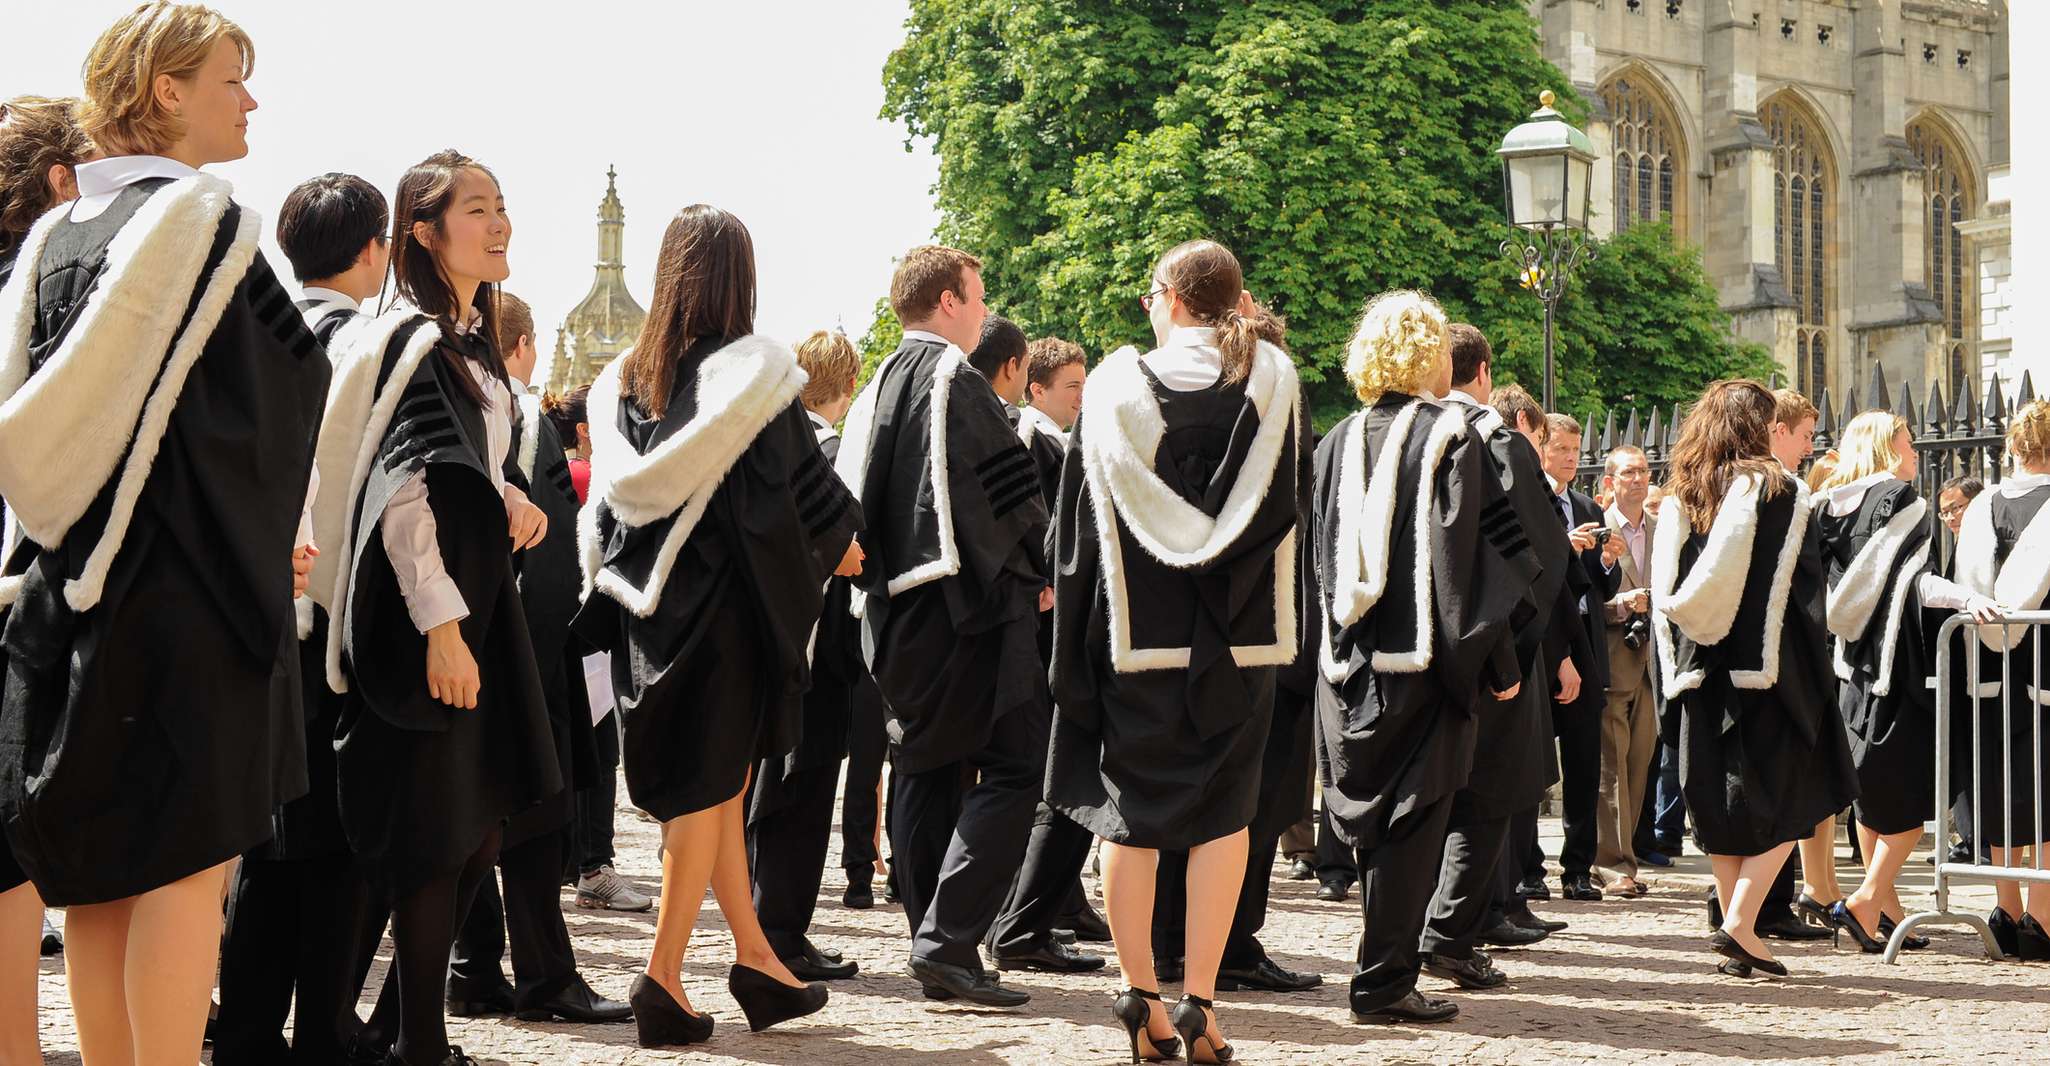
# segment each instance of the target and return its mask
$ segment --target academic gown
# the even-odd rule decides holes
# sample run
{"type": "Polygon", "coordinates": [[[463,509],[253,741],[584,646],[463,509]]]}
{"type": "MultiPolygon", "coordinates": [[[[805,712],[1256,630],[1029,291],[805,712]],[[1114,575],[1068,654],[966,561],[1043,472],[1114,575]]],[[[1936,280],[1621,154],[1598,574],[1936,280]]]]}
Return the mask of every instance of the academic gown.
{"type": "Polygon", "coordinates": [[[1711,530],[1693,531],[1677,498],[1661,512],[1653,549],[1653,626],[1662,672],[1664,699],[1680,707],[1679,767],[1683,793],[1699,845],[1709,854],[1749,856],[1806,836],[1821,821],[1857,798],[1857,780],[1843,726],[1832,704],[1833,683],[1824,620],[1825,572],[1817,537],[1811,535],[1810,501],[1806,487],[1777,470],[1787,487],[1768,500],[1758,501],[1756,475],[1741,475],[1724,499],[1711,530]]]}
{"type": "Polygon", "coordinates": [[[1043,547],[1048,521],[1034,467],[994,392],[955,347],[913,337],[888,358],[851,410],[838,464],[844,481],[857,487],[870,526],[861,539],[867,561],[854,583],[867,663],[884,700],[895,772],[913,775],[955,763],[986,746],[1000,717],[1043,699],[1045,682],[1036,639],[1039,594],[1049,584],[1043,547]]]}
{"type": "MultiPolygon", "coordinates": [[[[2045,803],[2035,800],[2037,767],[2050,776],[2050,711],[2038,674],[2039,649],[2037,627],[1981,627],[1976,697],[1967,705],[1973,709],[1952,726],[1957,791],[1973,796],[1974,837],[1981,847],[2023,847],[2050,839],[2050,781],[2044,785],[2045,803]],[[1975,783],[1971,768],[1975,739],[1980,773],[1975,783]],[[2011,777],[2012,795],[2004,787],[2011,777]]],[[[1956,552],[1957,583],[2015,610],[2041,610],[2050,559],[2050,483],[2037,485],[2030,478],[2026,488],[1994,484],[1971,502],[1961,527],[1956,552]]],[[[1954,668],[1971,684],[1970,663],[1960,655],[1954,668]]]]}
{"type": "Polygon", "coordinates": [[[751,768],[763,758],[780,758],[797,746],[803,721],[802,695],[811,682],[807,650],[824,601],[826,583],[861,524],[861,511],[821,454],[797,396],[804,377],[788,348],[760,337],[702,340],[682,357],[665,414],[655,419],[619,391],[619,360],[602,373],[589,397],[594,446],[592,491],[580,527],[589,593],[573,627],[596,647],[609,652],[624,732],[621,752],[632,802],[663,822],[739,796],[751,768]]]}
{"type": "Polygon", "coordinates": [[[306,491],[329,366],[257,247],[260,220],[231,201],[227,182],[204,175],[130,184],[100,216],[82,223],[54,210],[32,229],[0,297],[0,403],[0,485],[8,510],[0,633],[0,819],[15,857],[50,905],[90,904],[133,896],[221,863],[270,837],[273,809],[307,790],[289,560],[306,491]],[[58,376],[64,393],[30,395],[58,376]]]}
{"type": "Polygon", "coordinates": [[[1295,539],[1306,483],[1307,436],[1299,414],[1294,365],[1278,347],[1262,346],[1247,379],[1184,392],[1164,386],[1131,348],[1100,365],[1085,410],[1101,412],[1101,424],[1078,420],[1065,458],[1057,512],[1055,633],[1051,679],[1057,709],[1047,771],[1047,803],[1106,841],[1157,849],[1186,849],[1248,827],[1258,808],[1263,761],[1275,698],[1276,668],[1295,663],[1300,648],[1295,539]],[[1150,427],[1136,440],[1125,434],[1134,424],[1150,427]]]}
{"type": "Polygon", "coordinates": [[[1341,839],[1357,849],[1371,850],[1400,823],[1460,790],[1469,780],[1480,716],[1479,702],[1521,681],[1513,625],[1527,612],[1538,569],[1520,543],[1509,499],[1487,493],[1489,459],[1459,414],[1402,394],[1389,394],[1337,424],[1323,439],[1316,456],[1316,544],[1324,620],[1317,722],[1325,806],[1341,839]]]}
{"type": "Polygon", "coordinates": [[[1856,507],[1842,516],[1820,503],[1814,510],[1815,532],[1828,569],[1827,620],[1836,638],[1834,660],[1840,711],[1860,784],[1857,811],[1859,823],[1883,835],[1917,829],[1934,814],[1935,802],[1932,758],[1935,744],[1934,693],[1925,682],[1934,675],[1934,625],[1949,613],[1924,610],[1917,580],[1929,571],[1930,535],[1926,504],[1910,483],[1890,478],[1865,490],[1856,507]]]}
{"type": "Polygon", "coordinates": [[[402,895],[406,885],[460,868],[495,826],[564,789],[547,704],[519,593],[503,502],[486,469],[484,413],[459,385],[461,349],[486,342],[472,335],[441,334],[398,385],[417,332],[437,328],[424,316],[416,316],[381,346],[377,393],[402,388],[365,482],[356,491],[345,561],[350,573],[339,637],[348,690],[336,744],[342,821],[356,854],[377,867],[402,895]],[[387,504],[412,475],[424,470],[441,559],[470,613],[457,626],[480,671],[477,708],[452,708],[428,693],[425,671],[427,641],[410,616],[379,529],[387,504]]]}

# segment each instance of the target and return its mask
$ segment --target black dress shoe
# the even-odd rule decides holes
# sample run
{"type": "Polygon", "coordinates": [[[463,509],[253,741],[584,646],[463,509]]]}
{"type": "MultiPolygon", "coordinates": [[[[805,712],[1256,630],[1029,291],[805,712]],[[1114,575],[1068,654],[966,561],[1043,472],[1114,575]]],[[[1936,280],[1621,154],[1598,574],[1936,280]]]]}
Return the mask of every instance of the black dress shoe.
{"type": "Polygon", "coordinates": [[[625,1022],[634,1016],[629,1004],[600,997],[578,973],[556,994],[541,1002],[519,1007],[513,1014],[521,1021],[545,1021],[556,1019],[574,1023],[597,1024],[625,1022]]]}
{"type": "Polygon", "coordinates": [[[1181,956],[1173,956],[1156,960],[1156,980],[1162,982],[1181,982],[1185,975],[1185,958],[1181,956]]]}
{"type": "Polygon", "coordinates": [[[2001,907],[1997,906],[1988,916],[1987,921],[2000,950],[2005,958],[2018,958],[2020,949],[2019,944],[2020,923],[2001,907]]]}
{"type": "Polygon", "coordinates": [[[781,960],[794,976],[805,981],[839,980],[852,978],[859,973],[859,964],[839,959],[836,954],[829,956],[807,940],[801,953],[781,960]]]}
{"type": "Polygon", "coordinates": [[[1103,968],[1106,962],[1103,956],[1077,951],[1074,947],[1050,941],[1046,946],[1030,950],[995,953],[998,969],[1009,971],[1033,970],[1052,973],[1075,973],[1092,972],[1103,968]]]}
{"type": "Polygon", "coordinates": [[[1508,982],[1507,976],[1483,956],[1456,959],[1434,953],[1426,953],[1422,962],[1422,972],[1454,982],[1462,988],[1473,990],[1482,990],[1500,987],[1508,982]]]}
{"type": "Polygon", "coordinates": [[[823,1008],[829,998],[829,992],[823,984],[788,985],[758,970],[737,964],[730,968],[728,982],[729,992],[742,1009],[752,1031],[758,1032],[780,1023],[814,1013],[823,1008]]]}
{"type": "Polygon", "coordinates": [[[843,905],[851,909],[871,909],[875,904],[876,900],[870,883],[865,879],[859,882],[850,882],[843,895],[843,905]]]}
{"type": "Polygon", "coordinates": [[[1306,881],[1315,879],[1317,871],[1313,863],[1303,859],[1296,859],[1291,863],[1288,878],[1294,881],[1306,881]]]}
{"type": "Polygon", "coordinates": [[[1860,922],[1848,908],[1847,901],[1839,900],[1830,907],[1828,912],[1834,929],[1849,933],[1862,952],[1868,954],[1879,954],[1885,950],[1886,942],[1883,936],[1876,936],[1866,933],[1860,922]]]}
{"type": "Polygon", "coordinates": [[[1541,875],[1534,875],[1521,880],[1514,893],[1515,897],[1528,901],[1542,901],[1551,899],[1549,890],[1541,875]]]}
{"type": "Polygon", "coordinates": [[[1347,900],[1350,886],[1344,880],[1329,880],[1322,882],[1316,894],[1318,900],[1328,902],[1343,902],[1347,900]]]}
{"type": "Polygon", "coordinates": [[[1536,915],[1525,906],[1506,908],[1504,915],[1508,923],[1526,929],[1550,933],[1563,931],[1569,927],[1568,921],[1548,920],[1536,915]]]}
{"type": "Polygon", "coordinates": [[[1551,935],[1547,930],[1522,927],[1506,919],[1481,931],[1477,938],[1482,943],[1499,947],[1525,947],[1539,942],[1551,935]]]}
{"type": "Polygon", "coordinates": [[[1217,974],[1217,987],[1219,991],[1252,990],[1270,992],[1297,992],[1319,987],[1322,983],[1322,975],[1315,973],[1290,971],[1278,965],[1270,958],[1263,957],[1257,965],[1250,968],[1222,967],[1217,974]]]}
{"type": "Polygon", "coordinates": [[[473,1017],[513,1013],[515,1008],[514,989],[510,984],[501,981],[498,986],[475,991],[451,987],[447,996],[447,1008],[450,1015],[461,1017],[473,1017]]]}
{"type": "Polygon", "coordinates": [[[1110,930],[1104,919],[1085,901],[1076,913],[1062,916],[1053,923],[1056,927],[1071,930],[1077,940],[1098,943],[1108,943],[1112,939],[1110,930]]]}
{"type": "Polygon", "coordinates": [[[1728,976],[1747,979],[1753,977],[1753,971],[1749,964],[1734,960],[1726,959],[1717,966],[1718,972],[1728,976]]]}
{"type": "Polygon", "coordinates": [[[1594,886],[1588,873],[1562,875],[1561,881],[1563,896],[1568,901],[1600,901],[1605,898],[1601,890],[1594,886]]]}
{"type": "Polygon", "coordinates": [[[2050,961],[2050,933],[2036,919],[2032,914],[2025,914],[2018,924],[2018,956],[2021,961],[2028,962],[2050,961]]]}
{"type": "MultiPolygon", "coordinates": [[[[449,1052],[445,1057],[437,1061],[433,1066],[477,1066],[477,1060],[465,1054],[460,1047],[451,1045],[449,1052]]],[[[390,1066],[417,1066],[400,1057],[395,1050],[387,1053],[381,1061],[390,1066]]]]}
{"type": "Polygon", "coordinates": [[[684,1009],[664,987],[643,973],[637,976],[630,989],[629,998],[630,1008],[637,1027],[637,1043],[644,1049],[706,1042],[712,1036],[715,1023],[709,1014],[694,1014],[684,1009]]]}
{"type": "MultiPolygon", "coordinates": [[[[1931,945],[1928,937],[1911,934],[1903,938],[1902,945],[1903,950],[1923,950],[1931,945]]],[[[1879,930],[1882,938],[1890,941],[1896,931],[1898,923],[1882,913],[1879,924],[1879,930]]]]}
{"type": "Polygon", "coordinates": [[[1054,928],[1049,931],[1049,936],[1054,942],[1070,946],[1076,945],[1078,939],[1076,933],[1070,929],[1054,928]]]}
{"type": "Polygon", "coordinates": [[[1354,1008],[1351,1017],[1356,1024],[1381,1024],[1432,1023],[1449,1021],[1460,1013],[1457,1004],[1447,1000],[1431,999],[1414,990],[1401,999],[1382,1007],[1364,1011],[1354,1008]]]}
{"type": "Polygon", "coordinates": [[[989,974],[914,955],[909,959],[908,970],[928,989],[940,989],[954,997],[984,1006],[999,1007],[1018,1007],[1030,1001],[1030,995],[1022,991],[1003,987],[989,974]]]}
{"type": "Polygon", "coordinates": [[[1766,959],[1753,955],[1727,933],[1719,930],[1708,939],[1710,948],[1730,960],[1748,965],[1752,970],[1783,977],[1789,973],[1777,959],[1766,959]]]}
{"type": "Polygon", "coordinates": [[[1786,908],[1769,908],[1756,921],[1754,928],[1759,937],[1795,941],[1811,941],[1830,938],[1834,935],[1832,929],[1809,925],[1803,922],[1786,908]]]}

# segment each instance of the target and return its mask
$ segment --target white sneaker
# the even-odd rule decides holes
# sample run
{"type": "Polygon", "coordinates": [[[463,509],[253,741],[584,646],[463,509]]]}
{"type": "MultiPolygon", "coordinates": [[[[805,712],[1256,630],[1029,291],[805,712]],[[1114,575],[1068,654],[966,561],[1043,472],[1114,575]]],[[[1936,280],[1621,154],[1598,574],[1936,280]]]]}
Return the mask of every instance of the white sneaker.
{"type": "Polygon", "coordinates": [[[575,903],[582,908],[629,912],[646,912],[654,905],[652,898],[635,890],[616,873],[612,865],[607,864],[579,877],[575,903]]]}

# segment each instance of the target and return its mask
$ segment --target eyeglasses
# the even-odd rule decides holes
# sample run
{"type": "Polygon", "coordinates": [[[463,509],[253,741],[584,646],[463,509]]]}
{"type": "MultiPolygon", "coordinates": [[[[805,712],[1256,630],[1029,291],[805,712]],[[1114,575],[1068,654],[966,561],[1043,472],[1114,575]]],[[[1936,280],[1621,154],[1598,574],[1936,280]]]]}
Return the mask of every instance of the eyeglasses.
{"type": "Polygon", "coordinates": [[[1939,516],[1946,520],[1960,516],[1968,509],[1969,503],[1962,503],[1956,505],[1939,507],[1939,516]]]}
{"type": "Polygon", "coordinates": [[[1149,312],[1154,302],[1161,294],[1171,291],[1171,287],[1163,285],[1141,297],[1140,302],[1143,309],[1149,312]]]}

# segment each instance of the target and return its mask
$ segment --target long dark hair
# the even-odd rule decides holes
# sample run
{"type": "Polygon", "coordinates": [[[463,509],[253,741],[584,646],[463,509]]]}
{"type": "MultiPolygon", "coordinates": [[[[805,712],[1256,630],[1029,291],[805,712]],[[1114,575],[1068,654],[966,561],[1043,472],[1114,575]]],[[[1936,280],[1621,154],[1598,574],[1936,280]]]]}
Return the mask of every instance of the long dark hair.
{"type": "MultiPolygon", "coordinates": [[[[497,184],[496,176],[485,166],[453,149],[439,151],[408,170],[400,181],[395,195],[390,261],[392,282],[395,292],[435,319],[447,336],[451,336],[461,318],[453,287],[431,251],[412,235],[415,222],[428,222],[441,233],[444,217],[452,203],[457,182],[464,169],[476,169],[497,184]]],[[[477,288],[471,303],[479,317],[470,344],[441,344],[442,354],[454,364],[465,358],[477,360],[510,391],[509,377],[497,339],[496,285],[484,284],[477,288]]],[[[455,375],[459,389],[482,408],[486,397],[466,372],[455,375]]]]}
{"type": "Polygon", "coordinates": [[[1755,381],[1725,379],[1711,383],[1684,420],[1671,455],[1667,491],[1681,506],[1691,529],[1707,531],[1736,477],[1749,473],[1761,480],[1760,500],[1769,499],[1788,487],[1790,480],[1781,464],[1772,457],[1770,433],[1775,407],[1773,394],[1755,381]]]}
{"type": "Polygon", "coordinates": [[[1240,264],[1228,248],[1212,240],[1192,240],[1176,246],[1163,255],[1156,268],[1156,275],[1175,292],[1197,322],[1216,329],[1217,344],[1222,360],[1222,379],[1229,384],[1246,380],[1258,342],[1262,340],[1281,347],[1285,336],[1285,320],[1256,305],[1253,316],[1241,315],[1238,306],[1244,283],[1240,264]]]}
{"type": "Polygon", "coordinates": [[[756,270],[751,234],[736,216],[706,204],[694,204],[681,210],[667,227],[658,256],[653,301],[634,348],[625,357],[621,372],[622,391],[652,417],[662,418],[684,356],[695,342],[708,338],[738,338],[753,333],[756,304],[756,270]]]}

